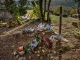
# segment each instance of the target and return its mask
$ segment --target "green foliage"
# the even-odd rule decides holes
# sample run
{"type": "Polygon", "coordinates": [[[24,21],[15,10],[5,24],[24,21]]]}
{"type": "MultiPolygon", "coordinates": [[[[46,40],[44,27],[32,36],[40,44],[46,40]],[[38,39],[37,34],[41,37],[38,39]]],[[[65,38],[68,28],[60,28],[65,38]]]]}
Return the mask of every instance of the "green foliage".
{"type": "Polygon", "coordinates": [[[19,6],[19,9],[20,15],[23,15],[27,13],[26,11],[27,7],[23,7],[19,6]]]}
{"type": "Polygon", "coordinates": [[[28,0],[19,0],[20,7],[21,6],[25,6],[27,1],[28,0]]]}
{"type": "Polygon", "coordinates": [[[64,53],[70,50],[71,48],[68,46],[64,47],[63,47],[57,51],[61,52],[59,53],[64,53]]]}
{"type": "MultiPolygon", "coordinates": [[[[59,22],[59,18],[61,18],[59,16],[51,15],[50,14],[51,21],[57,23],[59,22]]],[[[65,18],[66,17],[62,17],[64,23],[65,22],[70,22],[78,20],[79,19],[74,19],[69,17],[65,18]]]]}
{"type": "Polygon", "coordinates": [[[73,0],[76,2],[80,2],[80,0],[73,0]]]}
{"type": "Polygon", "coordinates": [[[13,5],[15,1],[13,0],[5,0],[4,5],[5,3],[5,6],[9,13],[10,11],[11,15],[13,12],[10,10],[12,5],[13,5]]]}
{"type": "Polygon", "coordinates": [[[16,15],[17,13],[15,12],[18,12],[18,16],[19,14],[20,16],[26,13],[26,8],[27,10],[26,4],[27,0],[19,0],[19,3],[18,8],[16,5],[14,0],[5,0],[5,6],[9,13],[10,12],[12,14],[16,15]]]}
{"type": "MultiPolygon", "coordinates": [[[[53,10],[54,14],[60,14],[60,6],[58,6],[53,10]]],[[[65,14],[67,13],[67,11],[65,7],[63,5],[62,8],[62,13],[65,14]]]]}
{"type": "Polygon", "coordinates": [[[22,23],[20,22],[16,19],[9,19],[7,22],[6,26],[9,27],[14,27],[19,25],[20,24],[22,23]]]}
{"type": "Polygon", "coordinates": [[[34,17],[40,18],[41,17],[40,14],[39,6],[39,2],[32,1],[32,5],[33,11],[31,15],[31,18],[34,17]]]}
{"type": "Polygon", "coordinates": [[[78,27],[78,23],[76,22],[72,22],[72,25],[76,27],[77,29],[78,27]]]}
{"type": "Polygon", "coordinates": [[[70,12],[70,15],[77,14],[77,8],[74,9],[73,7],[70,12]]]}
{"type": "Polygon", "coordinates": [[[80,31],[78,30],[74,30],[74,36],[78,39],[80,40],[80,31]]]}
{"type": "Polygon", "coordinates": [[[28,53],[26,52],[30,53],[31,51],[30,52],[31,48],[30,43],[28,43],[25,47],[25,53],[28,53]]]}
{"type": "Polygon", "coordinates": [[[27,13],[26,11],[27,7],[26,4],[27,0],[19,0],[19,7],[18,5],[19,9],[20,15],[23,15],[27,13]]]}
{"type": "Polygon", "coordinates": [[[16,17],[19,13],[19,8],[15,6],[17,5],[13,4],[13,6],[12,4],[9,10],[12,11],[13,15],[16,17]]]}
{"type": "Polygon", "coordinates": [[[22,5],[22,1],[21,4],[17,7],[15,3],[16,2],[14,2],[11,0],[7,1],[5,1],[5,5],[7,5],[6,7],[9,13],[11,13],[13,17],[13,19],[8,20],[7,25],[7,27],[11,27],[20,25],[21,23],[22,25],[22,20],[20,16],[26,13],[26,11],[25,13],[26,9],[23,5],[25,4],[22,5]],[[8,3],[9,3],[10,4],[8,4],[8,3]]]}

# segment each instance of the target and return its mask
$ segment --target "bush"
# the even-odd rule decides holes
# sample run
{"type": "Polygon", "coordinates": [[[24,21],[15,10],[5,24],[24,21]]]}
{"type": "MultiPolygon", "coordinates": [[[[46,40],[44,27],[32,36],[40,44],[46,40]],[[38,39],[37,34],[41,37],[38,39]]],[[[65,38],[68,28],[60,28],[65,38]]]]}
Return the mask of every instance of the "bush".
{"type": "Polygon", "coordinates": [[[22,24],[21,21],[20,21],[16,19],[9,19],[7,22],[6,26],[9,27],[14,27],[19,25],[22,24]]]}
{"type": "Polygon", "coordinates": [[[78,27],[77,22],[72,22],[72,25],[76,27],[77,29],[78,27]]]}
{"type": "MultiPolygon", "coordinates": [[[[53,10],[54,14],[60,14],[60,6],[58,6],[53,10]]],[[[67,13],[67,11],[65,7],[63,5],[62,8],[62,13],[65,14],[67,13]]]]}
{"type": "Polygon", "coordinates": [[[77,18],[78,18],[78,14],[73,14],[72,17],[77,18]]]}
{"type": "Polygon", "coordinates": [[[77,14],[77,9],[73,9],[73,7],[70,12],[70,15],[77,14]]]}
{"type": "Polygon", "coordinates": [[[75,37],[80,40],[80,31],[78,30],[74,30],[74,32],[73,32],[75,37]]]}

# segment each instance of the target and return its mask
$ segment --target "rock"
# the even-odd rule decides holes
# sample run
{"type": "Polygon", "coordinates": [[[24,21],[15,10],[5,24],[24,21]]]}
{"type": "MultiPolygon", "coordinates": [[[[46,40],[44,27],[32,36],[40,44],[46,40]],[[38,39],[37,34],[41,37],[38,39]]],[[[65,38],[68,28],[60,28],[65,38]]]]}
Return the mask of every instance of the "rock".
{"type": "Polygon", "coordinates": [[[44,58],[41,56],[40,59],[41,60],[44,58]]]}
{"type": "Polygon", "coordinates": [[[53,57],[54,56],[49,57],[52,59],[53,57]]]}
{"type": "Polygon", "coordinates": [[[43,54],[45,51],[46,50],[42,50],[43,54]]]}
{"type": "Polygon", "coordinates": [[[23,45],[22,47],[21,45],[18,49],[20,50],[18,51],[23,51],[24,49],[23,45]]]}
{"type": "Polygon", "coordinates": [[[37,53],[37,51],[33,52],[36,53],[37,53]]]}
{"type": "Polygon", "coordinates": [[[17,60],[26,60],[26,58],[25,57],[21,57],[17,60]]]}
{"type": "Polygon", "coordinates": [[[29,30],[30,32],[34,32],[34,29],[30,28],[29,30]]]}
{"type": "Polygon", "coordinates": [[[31,59],[31,56],[29,56],[29,59],[31,59]]]}
{"type": "Polygon", "coordinates": [[[14,45],[10,47],[14,48],[16,46],[14,45]]]}
{"type": "Polygon", "coordinates": [[[54,53],[55,54],[56,54],[55,50],[54,53]]]}
{"type": "Polygon", "coordinates": [[[19,53],[18,51],[19,55],[24,55],[26,53],[24,51],[20,51],[19,53]]]}
{"type": "Polygon", "coordinates": [[[40,51],[37,51],[37,53],[40,53],[40,51]]]}
{"type": "Polygon", "coordinates": [[[41,49],[41,47],[38,48],[41,49]]]}
{"type": "Polygon", "coordinates": [[[46,32],[41,33],[44,35],[45,33],[46,32]]]}
{"type": "Polygon", "coordinates": [[[70,41],[62,37],[62,41],[68,42],[70,41]]]}
{"type": "Polygon", "coordinates": [[[51,54],[47,54],[48,58],[50,55],[51,54]]]}
{"type": "Polygon", "coordinates": [[[40,57],[40,54],[37,54],[38,57],[40,57]]]}
{"type": "Polygon", "coordinates": [[[16,55],[16,58],[19,58],[19,55],[16,55]]]}
{"type": "Polygon", "coordinates": [[[15,55],[19,54],[15,51],[13,53],[13,55],[17,56],[15,55]]]}
{"type": "Polygon", "coordinates": [[[70,48],[74,48],[75,46],[73,44],[67,43],[70,48]]]}

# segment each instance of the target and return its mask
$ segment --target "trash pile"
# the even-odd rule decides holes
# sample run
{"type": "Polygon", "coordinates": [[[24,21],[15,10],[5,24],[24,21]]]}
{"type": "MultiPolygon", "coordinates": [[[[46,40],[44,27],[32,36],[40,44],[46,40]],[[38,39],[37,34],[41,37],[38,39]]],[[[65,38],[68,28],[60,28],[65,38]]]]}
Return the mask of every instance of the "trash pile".
{"type": "MultiPolygon", "coordinates": [[[[25,29],[21,31],[22,33],[23,34],[34,33],[34,39],[25,46],[20,46],[17,51],[17,52],[14,53],[15,56],[18,56],[16,55],[20,56],[24,55],[28,53],[30,54],[34,53],[35,49],[41,45],[42,47],[44,45],[47,49],[51,49],[52,48],[52,44],[55,38],[59,40],[61,39],[61,35],[59,34],[55,37],[56,36],[52,35],[48,38],[45,34],[45,32],[40,32],[43,30],[43,26],[42,23],[40,23],[37,28],[37,30],[33,29],[34,28],[25,29]],[[41,36],[41,34],[42,34],[42,35],[41,36]]],[[[50,31],[50,25],[48,24],[47,23],[45,28],[46,30],[44,31],[50,31]]]]}

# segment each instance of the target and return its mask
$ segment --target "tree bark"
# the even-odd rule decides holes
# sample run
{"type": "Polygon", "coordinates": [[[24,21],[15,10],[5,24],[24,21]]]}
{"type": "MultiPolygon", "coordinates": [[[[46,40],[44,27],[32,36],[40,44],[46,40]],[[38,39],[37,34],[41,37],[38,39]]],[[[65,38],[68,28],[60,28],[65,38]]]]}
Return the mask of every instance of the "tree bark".
{"type": "Polygon", "coordinates": [[[80,6],[80,2],[78,2],[78,17],[80,21],[80,13],[79,8],[80,6]]]}
{"type": "Polygon", "coordinates": [[[43,6],[42,8],[43,4],[43,0],[39,0],[39,4],[41,16],[41,21],[45,20],[44,19],[43,10],[43,6]]]}
{"type": "Polygon", "coordinates": [[[49,12],[49,11],[51,0],[49,0],[48,2],[48,6],[47,13],[48,11],[47,16],[47,20],[50,25],[51,22],[49,12]]]}
{"type": "Polygon", "coordinates": [[[46,0],[44,0],[44,19],[45,21],[45,17],[46,9],[46,0]]]}

